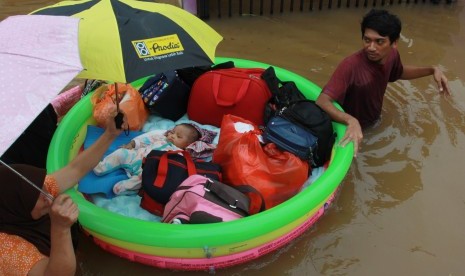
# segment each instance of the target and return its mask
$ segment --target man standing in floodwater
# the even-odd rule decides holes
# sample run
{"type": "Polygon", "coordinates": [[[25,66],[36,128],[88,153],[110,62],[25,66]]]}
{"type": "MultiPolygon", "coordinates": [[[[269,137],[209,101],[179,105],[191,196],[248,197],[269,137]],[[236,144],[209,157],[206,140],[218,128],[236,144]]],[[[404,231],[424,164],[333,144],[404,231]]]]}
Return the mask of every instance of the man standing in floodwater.
{"type": "Polygon", "coordinates": [[[355,53],[345,58],[338,66],[328,82],[324,87],[316,102],[319,106],[327,112],[333,120],[347,125],[347,130],[340,143],[343,146],[352,141],[354,142],[354,156],[356,156],[363,138],[362,130],[375,124],[380,118],[384,96],[388,82],[393,82],[400,79],[409,80],[432,75],[437,83],[440,92],[450,96],[450,91],[447,78],[439,68],[434,66],[423,67],[403,65],[397,47],[401,29],[401,22],[399,18],[385,10],[377,10],[373,9],[362,18],[361,27],[363,48],[355,53]],[[340,111],[333,105],[333,101],[338,102],[343,108],[345,112],[340,111]]]}

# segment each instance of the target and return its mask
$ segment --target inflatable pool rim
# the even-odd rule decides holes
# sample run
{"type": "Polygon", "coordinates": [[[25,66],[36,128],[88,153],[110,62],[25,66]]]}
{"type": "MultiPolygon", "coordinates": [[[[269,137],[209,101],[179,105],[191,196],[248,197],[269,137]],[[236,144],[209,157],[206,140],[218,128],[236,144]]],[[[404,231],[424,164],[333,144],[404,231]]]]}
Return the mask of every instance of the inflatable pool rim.
{"type": "MultiPolygon", "coordinates": [[[[219,254],[227,254],[241,251],[240,246],[244,241],[255,240],[256,245],[249,245],[249,248],[260,244],[260,239],[287,226],[292,225],[306,217],[317,212],[335,192],[350,167],[353,154],[353,145],[344,147],[334,146],[331,163],[326,171],[310,186],[289,200],[273,208],[253,216],[229,222],[223,223],[196,225],[175,225],[150,222],[123,216],[96,206],[87,200],[75,189],[71,189],[67,192],[78,205],[80,210],[79,221],[85,230],[123,248],[144,254],[154,250],[169,258],[199,258],[198,254],[191,255],[192,248],[204,252],[206,247],[211,248],[228,247],[219,254]],[[185,251],[184,255],[179,256],[179,250],[185,251]],[[230,245],[234,245],[236,249],[231,249],[230,245]]],[[[52,172],[66,165],[78,152],[84,139],[86,126],[94,123],[91,114],[92,106],[88,95],[76,104],[62,121],[55,134],[50,147],[47,163],[48,172],[52,172]]],[[[293,80],[308,99],[315,99],[321,90],[318,86],[303,77],[284,69],[274,66],[276,73],[281,80],[293,80]]],[[[264,63],[241,59],[221,57],[214,61],[218,63],[233,60],[236,67],[265,68],[271,66],[264,63]]],[[[345,132],[345,125],[332,122],[337,135],[336,145],[345,132]]],[[[139,87],[145,79],[133,83],[134,87],[139,87]]],[[[202,253],[206,259],[212,256],[202,253]]],[[[245,246],[243,250],[250,249],[245,246]]]]}

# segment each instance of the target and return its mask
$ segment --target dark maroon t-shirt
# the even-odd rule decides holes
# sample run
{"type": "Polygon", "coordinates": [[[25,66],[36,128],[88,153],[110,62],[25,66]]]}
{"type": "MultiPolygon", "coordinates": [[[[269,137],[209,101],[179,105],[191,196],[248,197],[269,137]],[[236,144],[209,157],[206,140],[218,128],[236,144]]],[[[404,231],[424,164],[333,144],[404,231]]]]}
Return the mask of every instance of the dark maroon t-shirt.
{"type": "Polygon", "coordinates": [[[399,79],[403,72],[403,68],[398,51],[393,48],[391,53],[384,64],[378,64],[371,61],[367,58],[365,53],[361,50],[344,59],[338,66],[328,82],[323,89],[323,92],[339,103],[343,107],[344,111],[358,119],[362,127],[368,126],[374,123],[379,119],[381,112],[384,95],[387,87],[388,82],[393,82],[399,79]]]}

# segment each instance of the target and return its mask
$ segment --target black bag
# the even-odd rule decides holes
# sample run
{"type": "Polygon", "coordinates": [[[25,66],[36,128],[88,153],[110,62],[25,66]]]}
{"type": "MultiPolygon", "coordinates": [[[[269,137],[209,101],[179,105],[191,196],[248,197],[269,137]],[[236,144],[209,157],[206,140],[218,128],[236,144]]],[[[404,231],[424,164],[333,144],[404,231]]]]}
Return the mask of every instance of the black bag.
{"type": "Polygon", "coordinates": [[[221,181],[221,167],[213,162],[193,161],[189,153],[185,151],[165,151],[153,150],[143,159],[142,172],[141,207],[157,215],[162,216],[164,206],[180,184],[191,175],[198,174],[203,175],[211,179],[221,181]]]}
{"type": "Polygon", "coordinates": [[[287,107],[282,108],[278,113],[281,116],[289,121],[301,126],[313,134],[318,140],[318,144],[317,151],[313,155],[314,162],[316,166],[321,166],[330,159],[333,145],[335,141],[336,134],[333,129],[331,119],[327,113],[323,110],[312,100],[300,100],[302,101],[293,102],[287,107]]]}
{"type": "Polygon", "coordinates": [[[265,125],[274,114],[279,110],[290,105],[290,103],[301,100],[305,100],[306,98],[298,88],[293,81],[281,81],[276,75],[274,68],[271,66],[267,68],[261,77],[267,84],[269,88],[272,93],[272,96],[265,107],[264,114],[264,119],[265,125]]]}
{"type": "Polygon", "coordinates": [[[308,161],[311,167],[317,167],[315,160],[315,158],[318,154],[318,138],[305,128],[280,116],[273,116],[268,122],[263,134],[266,143],[273,143],[280,149],[291,153],[297,156],[303,160],[308,161]]]}
{"type": "Polygon", "coordinates": [[[233,61],[227,61],[227,62],[216,64],[218,65],[208,66],[199,66],[189,67],[177,70],[179,77],[191,88],[196,79],[202,75],[202,74],[212,70],[221,69],[225,69],[234,68],[235,66],[233,61]]]}
{"type": "Polygon", "coordinates": [[[190,92],[190,88],[178,75],[177,71],[168,71],[166,72],[160,73],[148,79],[139,90],[140,93],[145,105],[151,113],[175,121],[181,118],[187,111],[187,104],[190,92]]]}

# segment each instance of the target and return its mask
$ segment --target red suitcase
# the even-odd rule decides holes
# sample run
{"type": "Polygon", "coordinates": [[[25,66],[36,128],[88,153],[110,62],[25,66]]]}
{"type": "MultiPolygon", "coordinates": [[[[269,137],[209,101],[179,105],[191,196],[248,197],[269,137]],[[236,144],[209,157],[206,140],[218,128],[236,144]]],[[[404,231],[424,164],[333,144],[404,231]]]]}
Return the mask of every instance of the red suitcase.
{"type": "Polygon", "coordinates": [[[229,68],[209,71],[201,75],[194,83],[191,89],[188,105],[187,112],[189,119],[197,122],[201,124],[206,124],[220,127],[223,115],[230,114],[241,117],[252,122],[257,125],[264,125],[263,117],[265,105],[272,95],[266,83],[261,77],[265,69],[257,68],[229,68]]]}

